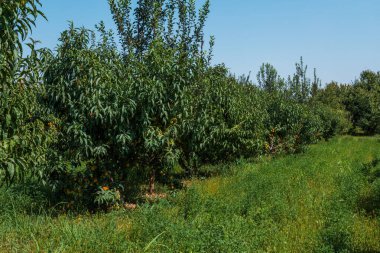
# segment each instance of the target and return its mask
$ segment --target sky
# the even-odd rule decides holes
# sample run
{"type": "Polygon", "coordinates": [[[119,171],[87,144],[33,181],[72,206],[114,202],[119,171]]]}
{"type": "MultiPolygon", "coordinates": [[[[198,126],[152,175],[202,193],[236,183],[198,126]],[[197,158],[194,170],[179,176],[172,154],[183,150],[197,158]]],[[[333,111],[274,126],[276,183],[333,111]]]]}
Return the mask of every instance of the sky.
{"type": "MultiPolygon", "coordinates": [[[[281,76],[286,77],[295,72],[295,64],[302,56],[308,67],[308,76],[313,77],[313,68],[317,68],[317,73],[324,84],[334,80],[341,83],[350,83],[358,77],[361,71],[368,69],[380,72],[380,0],[211,0],[211,10],[206,27],[206,36],[215,36],[216,42],[214,49],[214,64],[224,63],[231,71],[237,75],[247,74],[251,72],[252,81],[256,81],[256,74],[261,64],[267,62],[273,65],[281,76]]],[[[95,24],[103,20],[108,28],[115,29],[108,5],[106,0],[42,0],[42,10],[49,20],[38,19],[37,26],[33,32],[32,37],[41,41],[41,45],[52,49],[56,47],[60,33],[68,27],[68,22],[73,21],[76,26],[83,26],[93,29],[95,24]]],[[[202,4],[204,0],[197,0],[197,4],[202,4]]]]}

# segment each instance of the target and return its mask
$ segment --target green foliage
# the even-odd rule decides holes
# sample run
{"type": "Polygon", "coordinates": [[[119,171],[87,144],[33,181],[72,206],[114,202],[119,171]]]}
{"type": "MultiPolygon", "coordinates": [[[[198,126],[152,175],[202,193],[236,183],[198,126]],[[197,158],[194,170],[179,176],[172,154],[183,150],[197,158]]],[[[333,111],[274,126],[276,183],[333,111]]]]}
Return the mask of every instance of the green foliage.
{"type": "Polygon", "coordinates": [[[0,23],[0,182],[8,184],[15,181],[22,181],[26,177],[33,177],[44,178],[47,159],[47,147],[54,138],[55,133],[54,124],[43,112],[37,100],[38,95],[42,93],[41,86],[41,72],[44,68],[45,56],[44,50],[35,50],[36,42],[32,40],[27,44],[31,51],[30,55],[22,58],[22,43],[27,37],[35,23],[36,18],[42,14],[39,10],[40,2],[34,0],[24,1],[2,1],[0,9],[1,18],[0,23]]]}
{"type": "Polygon", "coordinates": [[[44,76],[44,85],[47,92],[43,102],[55,116],[61,119],[59,123],[59,135],[50,158],[51,165],[50,182],[58,192],[77,189],[78,193],[91,196],[98,187],[122,182],[123,173],[129,169],[126,158],[131,153],[132,129],[130,119],[135,108],[135,103],[131,98],[129,83],[130,78],[123,80],[123,62],[117,51],[111,34],[101,24],[97,27],[102,37],[98,43],[94,42],[92,32],[83,28],[79,29],[71,25],[68,31],[63,32],[60,39],[61,43],[57,50],[57,54],[50,57],[49,65],[44,76]]]}
{"type": "Polygon", "coordinates": [[[338,111],[346,110],[348,114],[348,118],[351,120],[350,128],[351,126],[350,132],[354,134],[365,134],[370,135],[379,133],[380,117],[380,90],[380,83],[379,78],[380,74],[367,70],[361,73],[360,79],[355,81],[352,85],[340,85],[334,82],[330,83],[323,89],[318,91],[317,96],[312,100],[321,102],[338,111]]]}
{"type": "Polygon", "coordinates": [[[316,70],[314,67],[314,76],[311,88],[311,94],[312,98],[315,98],[318,94],[318,92],[321,86],[322,81],[317,76],[316,70]]]}
{"type": "Polygon", "coordinates": [[[313,106],[313,113],[319,117],[319,124],[320,130],[319,134],[324,137],[322,138],[328,139],[336,135],[341,134],[346,134],[350,131],[351,127],[351,123],[349,120],[349,113],[343,109],[335,109],[327,105],[320,103],[315,103],[313,106]]]}
{"type": "Polygon", "coordinates": [[[336,110],[317,102],[316,98],[320,81],[314,69],[314,79],[313,84],[306,74],[307,68],[304,64],[301,57],[301,62],[296,64],[296,73],[285,83],[284,79],[278,76],[274,67],[268,64],[262,66],[258,74],[258,81],[261,88],[265,91],[263,94],[265,102],[261,104],[266,110],[265,128],[266,130],[265,134],[266,138],[265,149],[268,153],[288,152],[292,153],[302,151],[307,144],[314,143],[323,138],[327,139],[337,134],[344,133],[348,122],[345,118],[344,111],[336,110]],[[312,86],[314,90],[312,95],[312,86]]]}
{"type": "Polygon", "coordinates": [[[277,91],[283,90],[285,83],[279,76],[278,77],[277,71],[271,64],[267,63],[262,65],[257,75],[257,80],[260,87],[269,93],[273,93],[277,91]]]}
{"type": "Polygon", "coordinates": [[[32,28],[35,24],[35,21],[38,16],[44,14],[38,9],[41,4],[39,0],[17,0],[15,1],[2,1],[0,11],[1,16],[0,25],[0,53],[1,51],[0,60],[0,81],[3,87],[9,86],[12,81],[14,81],[17,74],[21,70],[20,66],[22,63],[22,42],[27,39],[28,34],[31,32],[32,28]]]}
{"type": "Polygon", "coordinates": [[[101,206],[115,206],[121,199],[120,191],[116,189],[109,189],[109,188],[105,186],[103,187],[99,187],[99,189],[96,194],[97,194],[94,201],[95,201],[95,203],[101,206]]]}
{"type": "Polygon", "coordinates": [[[259,109],[261,98],[257,88],[249,84],[242,84],[237,82],[235,78],[228,76],[227,69],[223,66],[216,66],[208,70],[202,84],[194,90],[192,95],[195,107],[193,118],[189,125],[189,130],[185,138],[188,143],[185,149],[189,150],[189,154],[193,154],[201,163],[213,163],[224,160],[234,159],[238,157],[244,157],[255,156],[261,152],[262,143],[263,123],[264,111],[259,109]]]}
{"type": "Polygon", "coordinates": [[[345,109],[344,105],[344,101],[348,94],[349,89],[350,91],[350,86],[344,85],[340,85],[336,82],[332,82],[328,84],[322,89],[318,90],[317,94],[314,97],[314,101],[318,101],[332,108],[339,109],[345,109]]]}
{"type": "Polygon", "coordinates": [[[354,126],[359,128],[368,134],[380,133],[380,73],[375,73],[371,71],[363,71],[359,80],[354,84],[352,90],[348,93],[348,97],[344,103],[345,103],[347,110],[351,113],[354,126]]]}
{"type": "Polygon", "coordinates": [[[268,153],[277,153],[288,152],[293,153],[302,150],[302,149],[306,143],[312,143],[311,135],[317,134],[317,129],[312,129],[313,126],[308,124],[314,124],[310,117],[307,106],[291,100],[288,100],[281,96],[278,96],[273,99],[268,98],[267,112],[268,116],[266,122],[266,129],[267,142],[265,148],[268,153]]]}
{"type": "Polygon", "coordinates": [[[311,95],[311,90],[312,86],[311,79],[307,77],[307,69],[308,67],[304,65],[303,59],[301,56],[300,61],[300,62],[295,64],[296,70],[296,71],[291,78],[291,76],[288,77],[288,82],[289,94],[291,98],[299,102],[304,102],[308,101],[311,95]]]}

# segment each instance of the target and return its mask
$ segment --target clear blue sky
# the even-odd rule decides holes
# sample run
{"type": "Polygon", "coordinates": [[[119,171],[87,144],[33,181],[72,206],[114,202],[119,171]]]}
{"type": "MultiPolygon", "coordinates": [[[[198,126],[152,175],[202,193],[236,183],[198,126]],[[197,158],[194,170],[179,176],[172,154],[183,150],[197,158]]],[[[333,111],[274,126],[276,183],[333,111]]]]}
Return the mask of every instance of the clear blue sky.
{"type": "MultiPolygon", "coordinates": [[[[380,0],[233,0],[211,0],[211,13],[206,26],[207,34],[216,36],[216,41],[214,63],[225,63],[234,74],[247,74],[250,70],[254,79],[261,63],[268,62],[275,66],[282,77],[294,72],[294,64],[302,55],[309,68],[309,75],[312,76],[312,68],[316,68],[324,83],[334,80],[341,82],[349,82],[358,77],[361,71],[365,69],[380,70],[380,0]]],[[[93,28],[96,23],[103,20],[109,28],[114,28],[113,23],[106,0],[42,0],[43,10],[50,21],[39,20],[32,37],[41,40],[43,45],[53,49],[56,45],[60,32],[67,28],[68,21],[72,20],[78,26],[93,28]]],[[[197,1],[202,4],[203,0],[197,1]]]]}

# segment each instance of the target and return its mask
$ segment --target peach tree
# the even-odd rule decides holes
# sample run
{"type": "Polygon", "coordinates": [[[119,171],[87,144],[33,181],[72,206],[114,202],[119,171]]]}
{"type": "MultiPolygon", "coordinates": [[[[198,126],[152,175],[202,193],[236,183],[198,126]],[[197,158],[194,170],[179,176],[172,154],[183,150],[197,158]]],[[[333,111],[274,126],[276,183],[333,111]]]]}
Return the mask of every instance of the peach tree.
{"type": "Polygon", "coordinates": [[[22,181],[27,178],[44,178],[47,160],[47,149],[50,142],[54,140],[55,130],[53,121],[43,113],[43,109],[38,102],[38,97],[42,94],[41,83],[42,79],[41,75],[45,60],[44,50],[35,50],[36,42],[32,40],[28,44],[30,53],[27,57],[23,56],[23,43],[27,39],[38,16],[44,16],[40,9],[40,0],[16,0],[14,1],[1,1],[0,10],[0,122],[0,181],[7,184],[18,181],[22,181]]]}

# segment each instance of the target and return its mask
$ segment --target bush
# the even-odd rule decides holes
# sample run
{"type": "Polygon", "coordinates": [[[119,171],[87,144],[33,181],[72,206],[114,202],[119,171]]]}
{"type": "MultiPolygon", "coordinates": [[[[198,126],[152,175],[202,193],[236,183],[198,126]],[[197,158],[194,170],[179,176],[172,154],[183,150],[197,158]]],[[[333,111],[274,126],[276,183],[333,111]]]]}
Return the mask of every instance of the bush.
{"type": "Polygon", "coordinates": [[[268,153],[294,153],[302,150],[305,144],[313,143],[318,139],[314,137],[318,130],[315,125],[316,123],[307,105],[299,103],[295,101],[287,99],[281,96],[276,97],[270,97],[266,99],[267,103],[267,118],[265,122],[267,139],[266,140],[265,148],[268,153]]]}
{"type": "Polygon", "coordinates": [[[314,105],[313,111],[319,118],[321,130],[321,134],[323,138],[328,139],[336,135],[341,134],[347,134],[351,128],[351,124],[349,120],[349,116],[347,112],[343,110],[339,109],[334,109],[326,105],[319,104],[314,105]]]}

